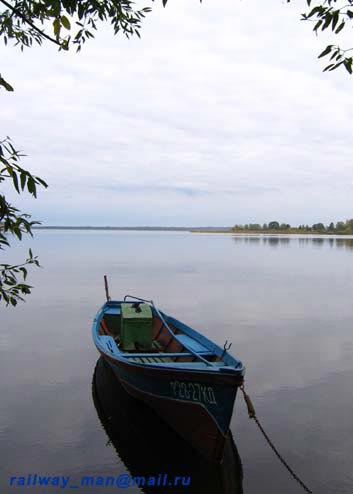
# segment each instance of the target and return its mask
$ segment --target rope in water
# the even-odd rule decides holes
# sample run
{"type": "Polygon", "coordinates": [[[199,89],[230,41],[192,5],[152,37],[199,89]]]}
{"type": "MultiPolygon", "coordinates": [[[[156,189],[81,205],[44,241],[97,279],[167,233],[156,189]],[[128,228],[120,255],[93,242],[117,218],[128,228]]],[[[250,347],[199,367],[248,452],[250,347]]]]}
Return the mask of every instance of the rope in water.
{"type": "Polygon", "coordinates": [[[278,451],[263,428],[256,415],[255,409],[248,394],[247,395],[243,384],[240,388],[244,396],[245,401],[247,406],[249,418],[254,419],[260,430],[265,438],[267,442],[278,458],[291,475],[301,486],[307,493],[312,494],[312,492],[304,483],[293,470],[278,451]]]}

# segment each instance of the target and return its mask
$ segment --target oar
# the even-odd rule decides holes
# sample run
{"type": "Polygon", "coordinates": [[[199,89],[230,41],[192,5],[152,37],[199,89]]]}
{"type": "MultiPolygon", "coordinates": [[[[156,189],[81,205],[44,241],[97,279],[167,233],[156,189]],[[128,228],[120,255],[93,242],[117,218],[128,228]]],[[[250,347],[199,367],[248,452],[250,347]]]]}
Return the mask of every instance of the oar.
{"type": "Polygon", "coordinates": [[[108,284],[107,277],[108,276],[104,275],[104,280],[106,296],[108,303],[111,299],[111,298],[109,294],[108,284]]]}

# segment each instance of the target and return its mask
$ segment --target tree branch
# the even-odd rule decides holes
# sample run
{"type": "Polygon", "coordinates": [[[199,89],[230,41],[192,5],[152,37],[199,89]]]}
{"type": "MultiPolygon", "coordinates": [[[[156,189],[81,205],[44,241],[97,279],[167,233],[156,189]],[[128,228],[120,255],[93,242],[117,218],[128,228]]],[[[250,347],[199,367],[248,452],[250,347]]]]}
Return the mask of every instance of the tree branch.
{"type": "Polygon", "coordinates": [[[60,42],[59,42],[53,38],[48,35],[29,20],[18,10],[10,4],[5,0],[0,0],[0,3],[4,4],[6,7],[19,17],[26,23],[32,27],[35,30],[42,36],[48,40],[60,46],[61,46],[60,42]]]}

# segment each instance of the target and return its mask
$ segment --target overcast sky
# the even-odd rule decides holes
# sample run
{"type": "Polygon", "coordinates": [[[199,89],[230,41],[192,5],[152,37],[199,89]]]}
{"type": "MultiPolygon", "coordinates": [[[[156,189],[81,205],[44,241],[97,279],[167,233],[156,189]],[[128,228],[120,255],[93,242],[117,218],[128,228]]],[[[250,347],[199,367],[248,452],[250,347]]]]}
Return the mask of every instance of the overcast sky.
{"type": "Polygon", "coordinates": [[[78,53],[57,52],[55,45],[21,51],[17,48],[0,46],[1,74],[16,88],[14,93],[0,91],[0,136],[11,135],[14,145],[28,155],[21,164],[48,181],[50,186],[35,199],[10,197],[46,225],[201,225],[229,225],[251,222],[285,221],[292,224],[335,221],[352,217],[353,168],[352,153],[353,113],[352,78],[343,69],[333,73],[321,73],[325,64],[316,58],[326,45],[324,37],[316,38],[308,24],[300,21],[300,12],[305,11],[306,1],[298,0],[289,4],[284,0],[206,0],[201,4],[196,0],[169,0],[166,8],[157,0],[142,26],[141,39],[126,40],[122,35],[114,37],[106,26],[78,53]]]}

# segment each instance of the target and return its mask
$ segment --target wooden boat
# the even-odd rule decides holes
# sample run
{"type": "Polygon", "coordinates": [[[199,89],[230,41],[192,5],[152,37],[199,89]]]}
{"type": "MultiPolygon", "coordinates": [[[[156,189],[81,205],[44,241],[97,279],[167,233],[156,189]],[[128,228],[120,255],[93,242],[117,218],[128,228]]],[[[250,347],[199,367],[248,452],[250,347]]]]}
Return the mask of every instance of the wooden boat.
{"type": "Polygon", "coordinates": [[[108,364],[101,356],[97,362],[92,381],[92,397],[100,421],[110,441],[121,461],[117,466],[119,471],[122,462],[132,478],[137,479],[138,488],[147,494],[153,489],[153,494],[182,494],[186,492],[194,494],[242,494],[243,473],[241,460],[230,430],[227,436],[225,444],[223,462],[220,464],[210,463],[168,426],[151,407],[127,393],[115,376],[108,364]],[[175,487],[174,479],[180,479],[175,487]]]}
{"type": "Polygon", "coordinates": [[[242,385],[245,370],[243,364],[231,356],[225,346],[223,349],[190,327],[174,318],[163,313],[150,301],[127,295],[123,301],[107,301],[98,312],[94,320],[92,330],[94,342],[98,350],[111,367],[114,373],[129,394],[143,401],[153,408],[173,429],[210,461],[222,462],[225,443],[229,428],[238,387],[242,385]]]}

